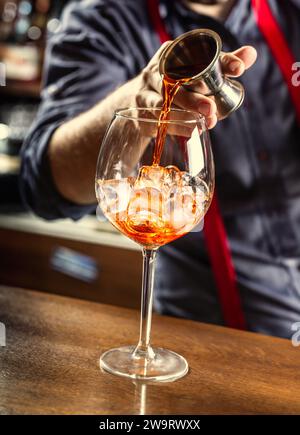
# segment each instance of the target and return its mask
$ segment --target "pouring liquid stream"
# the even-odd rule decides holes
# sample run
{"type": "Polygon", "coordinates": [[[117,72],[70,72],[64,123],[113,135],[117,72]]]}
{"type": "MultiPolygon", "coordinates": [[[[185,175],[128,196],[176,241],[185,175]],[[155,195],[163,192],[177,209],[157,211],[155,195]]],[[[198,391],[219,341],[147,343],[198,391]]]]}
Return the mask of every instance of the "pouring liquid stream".
{"type": "Polygon", "coordinates": [[[158,123],[158,131],[156,137],[152,166],[159,165],[167,132],[168,124],[162,122],[167,120],[170,112],[173,101],[181,85],[189,79],[174,80],[165,75],[163,78],[163,104],[158,123]]]}

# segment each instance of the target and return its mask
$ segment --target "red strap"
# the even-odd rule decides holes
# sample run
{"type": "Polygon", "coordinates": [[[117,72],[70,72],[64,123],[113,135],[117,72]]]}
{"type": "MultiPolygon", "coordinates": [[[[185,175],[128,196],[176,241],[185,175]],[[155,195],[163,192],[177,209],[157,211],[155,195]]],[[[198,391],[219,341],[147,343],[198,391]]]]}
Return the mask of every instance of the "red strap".
{"type": "Polygon", "coordinates": [[[293,86],[292,81],[293,70],[292,68],[296,60],[288,45],[282,30],[274,17],[271,9],[267,0],[252,0],[252,5],[258,26],[266,41],[281,71],[290,93],[291,98],[295,107],[297,118],[300,123],[300,87],[293,86]]]}
{"type": "Polygon", "coordinates": [[[234,328],[244,330],[246,329],[246,322],[242,308],[240,296],[237,284],[237,280],[235,271],[228,242],[225,228],[220,211],[216,192],[215,192],[209,209],[206,215],[204,229],[205,240],[210,259],[213,272],[219,295],[225,325],[234,328]]]}
{"type": "Polygon", "coordinates": [[[168,33],[166,29],[165,25],[160,15],[159,6],[159,0],[147,0],[148,4],[148,10],[152,23],[161,43],[162,44],[167,41],[172,39],[168,33]]]}
{"type": "MultiPolygon", "coordinates": [[[[215,279],[219,293],[219,296],[225,323],[227,326],[239,329],[246,329],[246,324],[241,304],[240,296],[238,291],[235,270],[232,261],[224,224],[220,212],[216,195],[215,193],[210,207],[206,216],[204,229],[205,239],[215,279]]],[[[163,21],[160,16],[159,9],[159,0],[148,0],[148,10],[155,29],[160,39],[161,43],[171,39],[166,30],[163,21]]]]}

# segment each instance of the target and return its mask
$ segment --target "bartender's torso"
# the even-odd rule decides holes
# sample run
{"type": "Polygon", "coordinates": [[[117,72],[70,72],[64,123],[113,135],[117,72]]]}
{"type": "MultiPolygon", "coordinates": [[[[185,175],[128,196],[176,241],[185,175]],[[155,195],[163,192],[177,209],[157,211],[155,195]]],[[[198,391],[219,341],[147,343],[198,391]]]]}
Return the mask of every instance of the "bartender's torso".
{"type": "MultiPolygon", "coordinates": [[[[258,50],[258,62],[241,78],[246,90],[245,103],[238,111],[220,123],[211,133],[216,169],[216,183],[221,209],[231,248],[247,322],[251,330],[290,337],[292,323],[300,320],[300,133],[287,87],[266,43],[256,24],[249,0],[238,0],[224,23],[206,16],[197,14],[186,8],[181,2],[163,0],[160,11],[168,32],[173,38],[194,28],[207,27],[219,33],[223,41],[223,51],[231,51],[249,43],[258,50]]],[[[160,42],[149,20],[145,0],[101,0],[84,2],[71,7],[65,15],[62,31],[50,41],[46,66],[44,100],[34,134],[41,134],[53,114],[67,118],[95,104],[117,86],[138,74],[159,47],[160,42]],[[77,43],[81,52],[74,64],[85,62],[81,77],[72,75],[72,64],[64,61],[64,49],[77,43]],[[83,47],[88,38],[89,49],[83,47]],[[91,54],[91,44],[94,49],[94,58],[91,54]]],[[[162,312],[210,322],[223,323],[215,286],[203,240],[203,233],[192,233],[161,249],[159,261],[156,295],[156,308],[162,312]]],[[[298,0],[283,1],[269,0],[272,10],[283,30],[296,58],[300,60],[300,4],[298,0]]]]}

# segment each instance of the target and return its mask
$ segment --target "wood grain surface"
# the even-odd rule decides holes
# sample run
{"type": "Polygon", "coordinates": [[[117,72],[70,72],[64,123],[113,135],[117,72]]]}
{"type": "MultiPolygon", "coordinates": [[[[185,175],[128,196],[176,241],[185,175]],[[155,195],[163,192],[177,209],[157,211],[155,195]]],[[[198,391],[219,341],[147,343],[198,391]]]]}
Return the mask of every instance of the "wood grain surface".
{"type": "Polygon", "coordinates": [[[98,364],[100,354],[110,348],[126,344],[134,344],[137,338],[139,315],[138,311],[26,290],[0,287],[0,321],[6,325],[7,340],[6,347],[0,347],[0,414],[207,414],[300,414],[300,381],[299,368],[300,348],[293,347],[290,341],[203,324],[196,322],[154,315],[153,322],[153,345],[163,346],[178,352],[187,358],[191,370],[186,377],[172,383],[156,384],[135,383],[100,371],[98,364]]]}

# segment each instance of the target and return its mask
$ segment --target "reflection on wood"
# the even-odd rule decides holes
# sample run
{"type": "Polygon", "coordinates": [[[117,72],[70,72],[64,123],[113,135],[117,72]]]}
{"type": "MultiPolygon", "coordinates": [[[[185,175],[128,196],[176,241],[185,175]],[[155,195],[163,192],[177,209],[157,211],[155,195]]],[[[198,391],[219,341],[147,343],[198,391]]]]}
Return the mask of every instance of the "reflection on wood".
{"type": "Polygon", "coordinates": [[[121,345],[137,343],[139,316],[138,310],[132,310],[35,292],[1,287],[0,292],[0,306],[1,320],[7,327],[7,346],[1,350],[0,393],[0,413],[45,414],[160,414],[251,413],[273,414],[284,413],[300,413],[299,348],[294,348],[290,341],[242,332],[180,319],[164,317],[155,315],[153,321],[153,344],[174,350],[186,357],[190,366],[190,373],[185,377],[172,383],[141,385],[100,371],[98,363],[100,354],[107,349],[121,345]]]}

